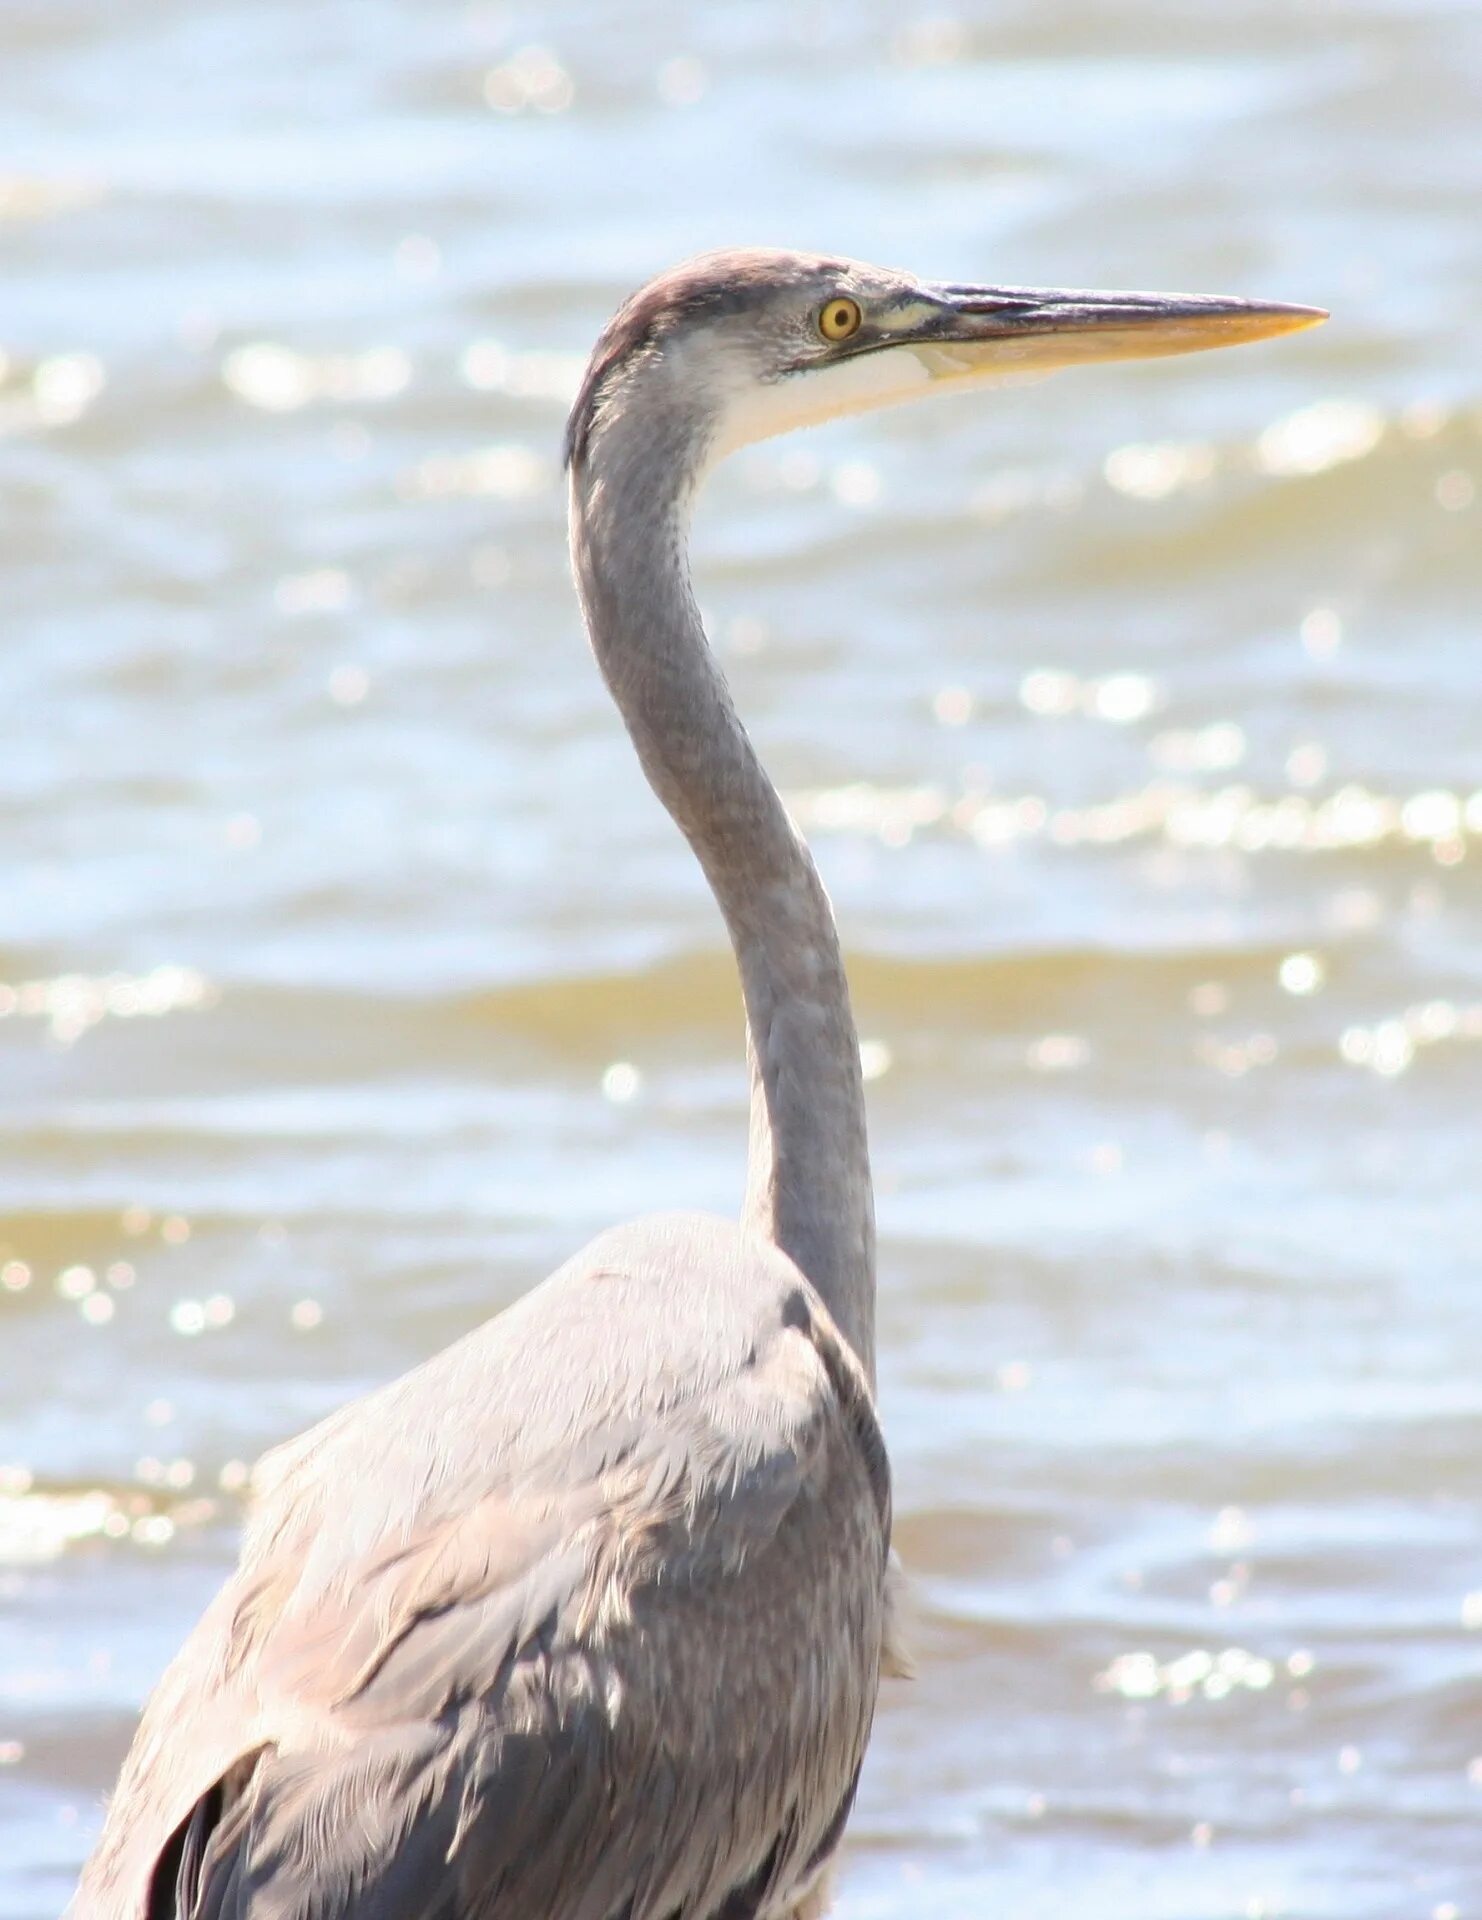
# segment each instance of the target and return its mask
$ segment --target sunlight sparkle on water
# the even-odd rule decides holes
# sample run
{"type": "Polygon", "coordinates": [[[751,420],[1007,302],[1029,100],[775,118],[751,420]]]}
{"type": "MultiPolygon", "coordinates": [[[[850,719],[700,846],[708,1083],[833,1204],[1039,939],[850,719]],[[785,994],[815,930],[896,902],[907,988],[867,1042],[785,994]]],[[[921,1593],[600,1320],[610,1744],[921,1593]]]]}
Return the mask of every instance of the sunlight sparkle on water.
{"type": "Polygon", "coordinates": [[[1279,965],[1278,974],[1280,985],[1289,995],[1304,996],[1312,994],[1322,985],[1325,974],[1324,966],[1319,957],[1311,953],[1299,952],[1286,956],[1279,965]]]}
{"type": "Polygon", "coordinates": [[[77,352],[50,357],[39,364],[33,376],[32,387],[38,417],[44,426],[68,425],[82,416],[102,392],[106,383],[106,373],[102,362],[95,354],[77,352]]]}
{"type": "Polygon", "coordinates": [[[170,1311],[169,1318],[173,1331],[191,1338],[207,1331],[217,1331],[231,1324],[235,1317],[235,1304],[228,1295],[217,1293],[201,1301],[187,1299],[177,1302],[170,1311]]]}
{"type": "Polygon", "coordinates": [[[0,1565],[33,1565],[58,1558],[71,1543],[102,1533],[110,1516],[116,1511],[116,1504],[106,1492],[95,1490],[76,1494],[21,1493],[17,1495],[0,1493],[0,1565]]]}
{"type": "Polygon", "coordinates": [[[1382,1077],[1394,1077],[1406,1071],[1420,1051],[1452,1040],[1475,1043],[1482,1040],[1482,1002],[1461,1007],[1443,999],[1414,1004],[1402,1014],[1370,1025],[1353,1024],[1344,1030],[1339,1041],[1339,1055],[1350,1065],[1369,1068],[1382,1077]]]}
{"type": "Polygon", "coordinates": [[[170,1512],[161,1511],[161,1497],[190,1486],[195,1470],[188,1460],[157,1464],[156,1493],[95,1488],[77,1492],[52,1492],[33,1489],[27,1484],[0,1476],[0,1497],[0,1566],[38,1566],[58,1559],[73,1545],[92,1539],[131,1540],[146,1547],[167,1545],[181,1525],[199,1526],[214,1516],[213,1503],[198,1498],[174,1503],[170,1512]]]}
{"type": "Polygon", "coordinates": [[[158,1018],[177,1011],[205,1009],[217,1003],[217,990],[195,969],[163,965],[144,975],[113,973],[103,976],[69,974],[15,983],[0,982],[0,1017],[39,1018],[47,1023],[53,1038],[68,1045],[105,1019],[158,1018]]]}
{"type": "Polygon", "coordinates": [[[403,392],[411,383],[412,369],[408,354],[395,346],[379,346],[352,353],[312,355],[275,342],[255,342],[230,351],[221,365],[223,383],[246,404],[271,413],[293,412],[318,401],[384,402],[403,392]]]}
{"type": "Polygon", "coordinates": [[[455,496],[485,496],[508,501],[524,499],[552,489],[558,473],[554,462],[517,443],[504,443],[461,455],[433,455],[420,462],[398,482],[398,491],[407,499],[455,496]]]}
{"type": "Polygon", "coordinates": [[[1201,728],[1168,730],[1155,734],[1148,744],[1149,756],[1162,771],[1182,773],[1227,771],[1240,764],[1248,751],[1245,730],[1235,722],[1213,722],[1201,728]]]}
{"type": "Polygon", "coordinates": [[[1300,635],[1304,647],[1313,659],[1326,659],[1336,653],[1342,642],[1342,619],[1332,607],[1320,606],[1312,609],[1304,616],[1300,625],[1300,635]]]}
{"type": "Polygon", "coordinates": [[[1256,462],[1265,473],[1286,477],[1318,474],[1340,464],[1364,458],[1377,447],[1385,432],[1386,417],[1380,408],[1366,401],[1331,399],[1309,405],[1273,423],[1260,435],[1256,447],[1256,462]]]}
{"type": "MultiPolygon", "coordinates": [[[[1266,797],[1244,783],[1205,789],[1165,779],[1084,807],[1049,808],[1040,796],[988,797],[969,792],[956,801],[936,787],[897,788],[857,782],[836,788],[795,792],[789,802],[802,825],[817,831],[867,833],[889,846],[904,846],[921,828],[953,826],[988,847],[1047,834],[1058,845],[1108,845],[1155,836],[1186,851],[1231,849],[1244,853],[1340,853],[1397,843],[1422,847],[1439,866],[1452,866],[1465,859],[1470,842],[1482,837],[1482,789],[1467,796],[1436,790],[1400,797],[1350,783],[1323,799],[1295,792],[1266,797]]],[[[1025,703],[1040,712],[1065,712],[1063,686],[1050,695],[1042,685],[1029,691],[1025,703]]],[[[1142,690],[1112,698],[1116,719],[1128,719],[1145,706],[1148,695],[1142,690]]]]}
{"type": "Polygon", "coordinates": [[[1075,712],[1122,726],[1141,719],[1163,703],[1164,696],[1156,682],[1141,673],[1125,672],[1083,680],[1074,674],[1060,669],[1040,669],[1027,674],[1020,683],[1019,698],[1028,711],[1044,717],[1061,717],[1075,712]]]}
{"type": "Polygon", "coordinates": [[[538,349],[514,351],[493,340],[478,340],[466,346],[459,362],[462,379],[475,390],[504,393],[513,397],[546,400],[565,406],[572,401],[579,385],[585,361],[578,355],[538,349]]]}
{"type": "Polygon", "coordinates": [[[608,1066],[602,1075],[601,1088],[604,1098],[610,1103],[616,1105],[629,1104],[637,1098],[642,1089],[643,1080],[639,1069],[629,1062],[619,1061],[608,1066]]]}
{"type": "Polygon", "coordinates": [[[1090,1058],[1091,1049],[1085,1037],[1069,1034],[1046,1034],[1031,1044],[1026,1055],[1027,1064],[1034,1070],[1047,1073],[1056,1073],[1072,1071],[1085,1066],[1090,1058]]]}
{"type": "Polygon", "coordinates": [[[1220,1701],[1240,1690],[1259,1693],[1270,1687],[1277,1673],[1272,1660],[1235,1646],[1215,1654],[1201,1647],[1162,1663],[1151,1652],[1139,1651],[1120,1655],[1092,1681],[1096,1691],[1115,1693],[1128,1700],[1149,1700],[1163,1696],[1173,1705],[1184,1705],[1197,1694],[1207,1700],[1220,1701]]]}
{"type": "Polygon", "coordinates": [[[1113,489],[1129,497],[1147,501],[1161,501],[1186,488],[1208,479],[1216,469],[1215,449],[1203,444],[1154,443],[1125,445],[1108,455],[1103,466],[1104,476],[1113,489]]]}
{"type": "Polygon", "coordinates": [[[545,115],[559,114],[567,110],[575,100],[575,85],[570,75],[550,49],[539,45],[529,45],[519,50],[503,63],[489,70],[484,79],[483,93],[486,104],[497,112],[509,115],[530,111],[545,115]]]}

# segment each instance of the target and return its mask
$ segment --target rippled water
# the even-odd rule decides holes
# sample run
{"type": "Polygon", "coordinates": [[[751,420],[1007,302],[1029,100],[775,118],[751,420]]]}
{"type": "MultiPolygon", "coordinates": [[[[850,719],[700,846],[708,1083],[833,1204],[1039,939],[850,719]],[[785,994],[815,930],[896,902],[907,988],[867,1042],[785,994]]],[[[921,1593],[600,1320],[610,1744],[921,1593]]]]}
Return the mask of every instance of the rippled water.
{"type": "Polygon", "coordinates": [[[736,1205],[745,1112],[737,998],[712,905],[632,763],[586,657],[566,578],[555,451],[563,407],[594,329],[629,285],[684,252],[739,239],[823,246],[955,278],[1229,289],[1331,306],[1321,335],[857,423],[749,452],[716,480],[697,535],[700,588],[741,704],[813,839],[843,919],[866,1042],[882,1226],[882,1392],[919,1615],[920,1678],[887,1693],[850,1841],[842,1915],[1449,1919],[1482,1913],[1482,1138],[1482,734],[1480,720],[1482,24],[1467,3],[1002,5],[960,15],[873,4],[622,8],[54,1],[0,11],[0,349],[0,1133],[0,1915],[39,1920],[63,1904],[143,1695],[232,1559],[245,1460],[505,1303],[604,1222],[658,1204],[736,1205]]]}

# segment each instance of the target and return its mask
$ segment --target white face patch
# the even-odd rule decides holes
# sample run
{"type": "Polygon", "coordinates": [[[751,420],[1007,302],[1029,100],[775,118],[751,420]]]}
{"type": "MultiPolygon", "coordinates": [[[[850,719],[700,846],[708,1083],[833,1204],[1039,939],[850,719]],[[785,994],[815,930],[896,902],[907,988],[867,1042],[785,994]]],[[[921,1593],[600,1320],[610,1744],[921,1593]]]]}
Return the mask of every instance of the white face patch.
{"type": "Polygon", "coordinates": [[[767,383],[746,382],[737,386],[722,413],[709,455],[711,465],[743,446],[850,414],[879,409],[942,391],[1019,383],[1031,372],[1012,350],[1015,343],[953,344],[923,342],[882,348],[787,375],[767,383]]]}
{"type": "Polygon", "coordinates": [[[711,460],[719,460],[742,446],[849,414],[883,407],[924,395],[931,386],[933,374],[914,348],[904,346],[874,351],[793,373],[765,383],[747,383],[737,388],[722,413],[711,449],[711,460]]]}

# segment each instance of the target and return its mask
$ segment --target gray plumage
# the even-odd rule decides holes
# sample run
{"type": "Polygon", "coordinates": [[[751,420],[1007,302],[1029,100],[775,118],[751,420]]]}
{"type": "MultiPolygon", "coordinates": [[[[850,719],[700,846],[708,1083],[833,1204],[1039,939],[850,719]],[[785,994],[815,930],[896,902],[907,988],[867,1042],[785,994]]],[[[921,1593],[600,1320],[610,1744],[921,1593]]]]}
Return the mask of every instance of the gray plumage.
{"type": "Polygon", "coordinates": [[[708,464],[746,439],[1040,360],[1179,351],[1311,323],[1311,311],[1217,301],[936,286],[846,261],[754,251],[708,256],[659,279],[624,306],[599,341],[568,426],[573,567],[595,653],[652,785],[693,846],[724,914],[742,978],[752,1071],[751,1153],[743,1220],[669,1214],[606,1233],[513,1307],[430,1361],[265,1457],[239,1565],[150,1700],[71,1912],[74,1920],[812,1920],[859,1780],[882,1667],[892,1664],[889,1473],[874,1404],[874,1226],[857,1041],[834,921],[815,867],[741,728],[700,626],[684,560],[689,502],[708,464]]]}
{"type": "Polygon", "coordinates": [[[767,1912],[773,1892],[805,1884],[852,1789],[873,1705],[889,1495],[883,1450],[865,1377],[789,1260],[719,1220],[678,1215],[611,1232],[493,1323],[264,1460],[241,1566],[152,1700],[118,1793],[132,1817],[113,1824],[93,1873],[99,1889],[155,1881],[144,1911],[201,1915],[569,1916],[767,1912]],[[695,1725],[738,1730],[701,1770],[688,1746],[695,1725]],[[758,1691],[781,1711],[745,1738],[758,1691]],[[185,1822],[180,1862],[153,1863],[185,1822]],[[815,1672],[823,1645],[837,1657],[835,1683],[815,1672]]]}

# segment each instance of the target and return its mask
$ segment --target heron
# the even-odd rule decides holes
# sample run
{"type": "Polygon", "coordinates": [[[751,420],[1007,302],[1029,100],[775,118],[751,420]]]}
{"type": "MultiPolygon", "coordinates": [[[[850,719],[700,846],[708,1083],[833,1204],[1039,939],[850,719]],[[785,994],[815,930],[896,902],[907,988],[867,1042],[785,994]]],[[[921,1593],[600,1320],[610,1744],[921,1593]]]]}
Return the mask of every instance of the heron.
{"type": "Polygon", "coordinates": [[[754,248],[710,253],[662,274],[623,303],[598,339],[566,428],[571,563],[592,649],[649,782],[692,848],[724,918],[741,983],[751,1081],[748,1177],[739,1219],[676,1211],[606,1231],[544,1282],[444,1351],[266,1455],[257,1470],[239,1563],[149,1700],[70,1914],[81,1920],[811,1920],[823,1914],[885,1673],[899,1666],[888,1461],[876,1404],[875,1229],[859,1048],[834,915],[814,862],[745,732],[701,625],[686,563],[690,506],[707,471],[738,446],[838,416],[1077,364],[1183,353],[1285,334],[1326,318],[1320,309],[1239,299],[930,283],[845,258],[754,248]]]}

